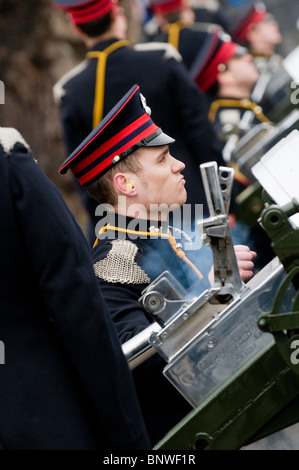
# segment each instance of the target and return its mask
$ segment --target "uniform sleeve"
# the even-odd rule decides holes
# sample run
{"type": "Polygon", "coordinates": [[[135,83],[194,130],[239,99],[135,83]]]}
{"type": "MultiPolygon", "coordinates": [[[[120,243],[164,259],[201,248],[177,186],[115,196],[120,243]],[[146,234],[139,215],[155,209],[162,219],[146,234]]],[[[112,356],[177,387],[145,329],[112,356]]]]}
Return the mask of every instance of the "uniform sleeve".
{"type": "Polygon", "coordinates": [[[37,295],[41,296],[46,321],[52,324],[54,332],[66,351],[92,406],[94,422],[101,436],[104,423],[109,423],[109,431],[105,437],[104,445],[112,449],[146,449],[150,448],[131,375],[106,305],[94,275],[89,249],[84,236],[56,188],[43,173],[30,155],[18,153],[10,157],[11,186],[16,208],[16,214],[23,239],[23,248],[27,258],[32,267],[38,288],[37,295]]]}
{"type": "MultiPolygon", "coordinates": [[[[141,291],[140,286],[135,286],[116,284],[111,284],[100,279],[98,279],[103,295],[109,307],[110,312],[116,328],[118,336],[122,344],[149,326],[152,321],[146,316],[146,312],[142,308],[138,301],[141,295],[141,291]]],[[[143,288],[147,287],[143,284],[143,288]]]]}
{"type": "MultiPolygon", "coordinates": [[[[153,321],[144,310],[139,302],[142,291],[149,285],[146,283],[112,282],[108,282],[100,269],[100,274],[96,274],[96,278],[107,304],[121,343],[125,342],[149,326],[153,321]]],[[[111,244],[101,241],[92,249],[92,256],[94,267],[100,262],[106,258],[111,249],[111,244]]]]}

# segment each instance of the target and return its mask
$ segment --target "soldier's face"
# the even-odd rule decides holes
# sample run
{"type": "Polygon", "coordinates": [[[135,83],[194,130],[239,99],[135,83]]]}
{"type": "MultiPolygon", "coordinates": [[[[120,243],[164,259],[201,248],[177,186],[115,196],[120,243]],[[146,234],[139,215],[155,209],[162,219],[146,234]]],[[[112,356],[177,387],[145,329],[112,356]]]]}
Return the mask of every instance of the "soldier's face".
{"type": "Polygon", "coordinates": [[[171,156],[169,152],[169,147],[167,145],[155,147],[144,147],[140,150],[140,154],[138,161],[141,167],[141,171],[134,175],[134,185],[137,191],[138,203],[144,205],[149,212],[151,205],[156,204],[160,205],[165,204],[169,207],[174,204],[181,206],[185,203],[187,195],[185,187],[185,181],[181,171],[185,169],[185,164],[171,156]]]}
{"type": "Polygon", "coordinates": [[[245,85],[251,86],[255,84],[259,77],[259,74],[257,69],[253,62],[253,57],[249,54],[245,54],[241,56],[232,58],[228,63],[227,67],[233,78],[234,82],[238,85],[245,85]]]}
{"type": "Polygon", "coordinates": [[[120,4],[115,4],[114,8],[115,16],[115,27],[118,34],[119,38],[124,39],[126,38],[126,36],[128,28],[128,24],[124,9],[124,8],[119,5],[120,4]]]}
{"type": "Polygon", "coordinates": [[[280,30],[279,24],[274,20],[270,20],[272,21],[267,21],[259,23],[255,26],[252,34],[255,34],[254,38],[257,44],[260,42],[268,44],[270,46],[274,47],[280,44],[282,40],[282,36],[280,30]]]}

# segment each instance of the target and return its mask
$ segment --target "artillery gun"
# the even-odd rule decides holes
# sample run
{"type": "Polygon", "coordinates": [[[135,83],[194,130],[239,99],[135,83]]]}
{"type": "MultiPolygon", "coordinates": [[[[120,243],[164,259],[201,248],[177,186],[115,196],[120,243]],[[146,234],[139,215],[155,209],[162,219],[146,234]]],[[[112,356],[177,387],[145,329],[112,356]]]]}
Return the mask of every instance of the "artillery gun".
{"type": "MultiPolygon", "coordinates": [[[[283,189],[279,188],[277,200],[275,190],[268,191],[264,209],[259,221],[270,237],[277,256],[245,285],[240,278],[233,249],[227,216],[234,170],[222,167],[218,169],[215,161],[200,165],[211,217],[198,222],[203,232],[203,240],[213,251],[215,281],[214,286],[191,299],[170,272],[164,272],[145,289],[139,301],[153,317],[153,324],[141,333],[123,345],[123,349],[132,370],[152,355],[158,353],[165,361],[164,375],[192,406],[193,410],[155,445],[155,450],[235,450],[253,446],[266,436],[270,441],[271,448],[279,447],[282,432],[299,420],[299,303],[297,291],[299,280],[299,233],[295,222],[299,206],[296,197],[285,196],[283,189]],[[287,198],[287,203],[279,204],[287,198]]],[[[271,159],[266,157],[267,166],[260,162],[254,167],[255,175],[262,185],[272,188],[275,177],[269,171],[271,159]]],[[[279,142],[275,147],[282,153],[292,139],[293,134],[287,142],[279,142]]],[[[276,156],[274,147],[270,156],[276,156]]]]}

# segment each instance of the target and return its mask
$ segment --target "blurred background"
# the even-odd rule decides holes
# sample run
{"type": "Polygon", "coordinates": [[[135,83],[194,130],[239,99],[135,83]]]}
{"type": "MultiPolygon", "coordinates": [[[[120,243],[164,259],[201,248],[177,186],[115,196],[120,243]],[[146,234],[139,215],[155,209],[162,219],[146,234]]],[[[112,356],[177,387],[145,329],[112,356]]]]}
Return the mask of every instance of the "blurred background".
{"type": "MultiPolygon", "coordinates": [[[[30,146],[33,154],[41,167],[58,188],[81,227],[85,232],[87,218],[70,174],[62,176],[57,173],[57,169],[67,156],[63,143],[58,110],[53,98],[52,89],[57,80],[74,66],[84,59],[85,49],[73,32],[63,12],[54,8],[49,0],[0,0],[0,77],[5,87],[5,103],[0,105],[0,125],[4,127],[13,127],[18,129],[30,146]]],[[[283,37],[279,52],[284,56],[299,45],[299,7],[298,0],[263,0],[270,12],[274,14],[280,25],[283,37]]],[[[129,39],[133,43],[138,41],[140,29],[139,18],[140,9],[144,4],[144,0],[120,0],[125,9],[129,20],[129,39]]],[[[221,8],[232,22],[249,3],[245,0],[225,0],[221,8]]]]}

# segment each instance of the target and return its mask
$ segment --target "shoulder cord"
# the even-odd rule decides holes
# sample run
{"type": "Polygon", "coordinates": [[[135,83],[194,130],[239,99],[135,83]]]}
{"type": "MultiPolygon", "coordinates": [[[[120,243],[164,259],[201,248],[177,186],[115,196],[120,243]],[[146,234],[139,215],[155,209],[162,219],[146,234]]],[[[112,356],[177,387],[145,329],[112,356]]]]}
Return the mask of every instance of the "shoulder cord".
{"type": "Polygon", "coordinates": [[[260,106],[255,103],[248,100],[243,100],[223,99],[219,99],[212,102],[209,112],[208,117],[209,121],[214,123],[217,111],[221,107],[230,107],[246,109],[250,109],[261,122],[271,123],[271,121],[264,115],[260,106]]]}
{"type": "Polygon", "coordinates": [[[164,25],[162,28],[164,32],[168,33],[168,43],[174,46],[176,50],[179,50],[179,38],[181,29],[187,26],[186,22],[182,21],[178,21],[173,23],[164,25]]]}
{"type": "Polygon", "coordinates": [[[179,45],[179,39],[180,31],[182,26],[181,25],[177,23],[172,23],[174,24],[170,24],[168,30],[168,43],[172,44],[178,51],[179,45]]]}
{"type": "Polygon", "coordinates": [[[175,252],[178,257],[182,259],[194,270],[198,277],[202,279],[203,277],[202,273],[198,270],[194,264],[188,259],[182,249],[178,247],[178,245],[175,239],[171,233],[169,229],[168,228],[168,233],[169,237],[168,239],[171,246],[175,252]]]}
{"type": "Polygon", "coordinates": [[[250,186],[250,182],[248,179],[240,170],[237,163],[233,161],[230,161],[229,164],[230,167],[234,169],[235,173],[234,174],[234,180],[239,182],[245,186],[250,186]]]}
{"type": "MultiPolygon", "coordinates": [[[[194,270],[198,277],[202,279],[203,277],[202,273],[198,270],[194,264],[187,258],[182,250],[178,245],[177,242],[171,233],[169,229],[167,229],[167,235],[160,232],[148,232],[136,231],[112,226],[108,224],[101,228],[98,235],[100,235],[105,232],[109,229],[130,234],[135,234],[149,236],[154,235],[158,236],[162,238],[167,238],[171,246],[175,252],[178,257],[182,259],[194,270]]],[[[93,245],[93,249],[98,243],[98,237],[93,245]]]]}
{"type": "Polygon", "coordinates": [[[179,20],[175,22],[170,24],[168,24],[163,26],[162,29],[163,30],[167,33],[168,33],[168,43],[172,45],[179,51],[179,45],[180,31],[183,29],[188,28],[193,25],[189,21],[183,20],[179,20]]]}
{"type": "Polygon", "coordinates": [[[121,40],[113,43],[104,50],[102,51],[91,51],[86,54],[86,58],[94,58],[98,59],[96,74],[95,97],[93,113],[93,129],[98,125],[101,120],[103,116],[104,99],[105,79],[106,61],[108,55],[116,50],[129,44],[129,41],[125,40],[121,40]]]}

